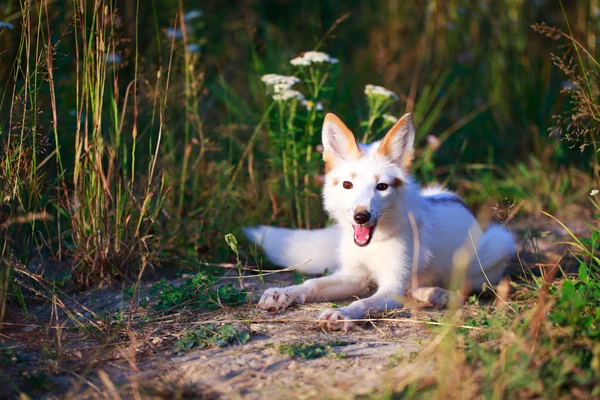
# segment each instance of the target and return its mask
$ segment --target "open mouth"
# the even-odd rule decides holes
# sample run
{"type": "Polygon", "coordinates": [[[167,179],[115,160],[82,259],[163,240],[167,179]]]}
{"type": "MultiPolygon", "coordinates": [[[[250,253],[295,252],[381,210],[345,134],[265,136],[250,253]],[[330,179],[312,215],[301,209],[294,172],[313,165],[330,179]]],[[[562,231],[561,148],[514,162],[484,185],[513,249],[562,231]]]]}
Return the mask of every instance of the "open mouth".
{"type": "Polygon", "coordinates": [[[374,229],[375,229],[375,225],[369,226],[353,225],[354,235],[353,234],[355,244],[361,247],[367,246],[370,242],[372,238],[374,229]]]}

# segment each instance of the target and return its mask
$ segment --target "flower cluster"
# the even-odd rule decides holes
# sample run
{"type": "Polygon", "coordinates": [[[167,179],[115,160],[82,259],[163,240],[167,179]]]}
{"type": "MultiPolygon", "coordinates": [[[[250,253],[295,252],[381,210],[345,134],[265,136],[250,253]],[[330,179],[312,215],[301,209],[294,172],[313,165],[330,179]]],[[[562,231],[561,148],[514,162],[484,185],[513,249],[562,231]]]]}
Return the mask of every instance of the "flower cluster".
{"type": "Polygon", "coordinates": [[[274,74],[265,74],[261,79],[264,83],[270,86],[281,85],[287,85],[289,89],[295,84],[300,82],[300,79],[294,76],[289,76],[274,74]]]}
{"type": "Polygon", "coordinates": [[[398,95],[388,89],[384,88],[385,87],[369,84],[365,85],[365,89],[364,93],[368,96],[381,96],[386,98],[390,98],[395,100],[399,100],[399,99],[398,95]]]}
{"type": "Polygon", "coordinates": [[[273,99],[277,101],[288,101],[294,99],[300,101],[303,106],[309,111],[313,109],[319,111],[323,110],[323,105],[322,103],[309,100],[300,92],[291,88],[302,80],[294,76],[290,76],[274,74],[265,74],[261,79],[268,87],[273,99]]]}
{"type": "Polygon", "coordinates": [[[308,66],[314,63],[323,63],[336,64],[340,61],[324,52],[312,51],[307,51],[301,57],[297,57],[291,60],[290,59],[290,63],[295,66],[308,66]]]}
{"type": "Polygon", "coordinates": [[[272,96],[274,100],[279,101],[287,101],[292,99],[296,99],[301,101],[302,102],[306,101],[306,100],[304,96],[300,91],[288,89],[276,94],[272,96]]]}
{"type": "Polygon", "coordinates": [[[296,99],[301,101],[305,101],[305,98],[303,94],[296,90],[292,90],[293,85],[300,82],[299,78],[293,76],[289,76],[274,74],[266,74],[261,79],[271,90],[273,94],[273,99],[277,101],[286,101],[292,99],[296,99]]]}

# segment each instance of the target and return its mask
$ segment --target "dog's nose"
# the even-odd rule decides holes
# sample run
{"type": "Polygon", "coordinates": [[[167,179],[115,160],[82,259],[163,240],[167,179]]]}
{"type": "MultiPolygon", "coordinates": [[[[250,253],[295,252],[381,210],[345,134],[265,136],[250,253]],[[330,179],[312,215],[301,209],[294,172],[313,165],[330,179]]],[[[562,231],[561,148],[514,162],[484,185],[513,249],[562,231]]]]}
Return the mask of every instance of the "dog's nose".
{"type": "Polygon", "coordinates": [[[361,225],[366,223],[370,220],[371,216],[369,212],[365,211],[359,211],[354,214],[354,219],[356,223],[361,224],[361,225]]]}

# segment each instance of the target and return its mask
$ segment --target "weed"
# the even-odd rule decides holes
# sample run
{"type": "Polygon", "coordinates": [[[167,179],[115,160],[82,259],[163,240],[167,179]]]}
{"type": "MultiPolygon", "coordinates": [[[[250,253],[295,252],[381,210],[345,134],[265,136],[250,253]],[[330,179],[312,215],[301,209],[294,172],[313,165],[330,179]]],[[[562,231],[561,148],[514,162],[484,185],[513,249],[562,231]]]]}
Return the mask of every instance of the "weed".
{"type": "Polygon", "coordinates": [[[194,348],[201,348],[214,346],[221,347],[231,344],[245,344],[250,340],[250,336],[248,332],[243,330],[238,330],[230,324],[227,324],[217,327],[213,324],[208,324],[184,334],[180,340],[175,343],[175,350],[182,352],[188,351],[194,348]]]}
{"type": "Polygon", "coordinates": [[[205,273],[199,272],[194,278],[188,279],[183,283],[178,286],[168,282],[164,277],[159,281],[153,284],[150,290],[150,295],[159,295],[159,300],[154,306],[155,311],[170,311],[182,308],[187,306],[191,308],[216,309],[221,304],[230,304],[234,305],[242,303],[246,300],[246,293],[239,290],[230,284],[220,286],[216,286],[219,278],[205,273]]]}
{"type": "Polygon", "coordinates": [[[280,344],[278,348],[279,354],[292,356],[294,358],[298,358],[308,360],[319,358],[324,356],[334,358],[347,358],[347,353],[336,351],[335,348],[349,345],[350,343],[343,341],[331,341],[324,343],[314,343],[280,344]]]}
{"type": "Polygon", "coordinates": [[[305,276],[301,273],[297,271],[293,271],[292,274],[292,282],[297,285],[301,284],[306,280],[305,276]]]}

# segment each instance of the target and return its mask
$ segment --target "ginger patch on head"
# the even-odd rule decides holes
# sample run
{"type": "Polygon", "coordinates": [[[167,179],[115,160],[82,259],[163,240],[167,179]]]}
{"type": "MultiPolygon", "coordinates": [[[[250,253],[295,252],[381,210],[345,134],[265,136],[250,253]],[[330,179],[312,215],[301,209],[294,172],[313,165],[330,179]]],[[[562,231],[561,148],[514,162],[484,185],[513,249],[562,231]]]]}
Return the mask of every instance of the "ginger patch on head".
{"type": "Polygon", "coordinates": [[[394,187],[392,188],[397,188],[401,186],[402,186],[403,183],[401,179],[397,178],[395,178],[393,182],[390,186],[394,187]]]}
{"type": "Polygon", "coordinates": [[[334,165],[334,160],[335,158],[332,153],[326,152],[323,153],[323,157],[325,164],[325,172],[326,174],[330,172],[333,169],[334,165]]]}

